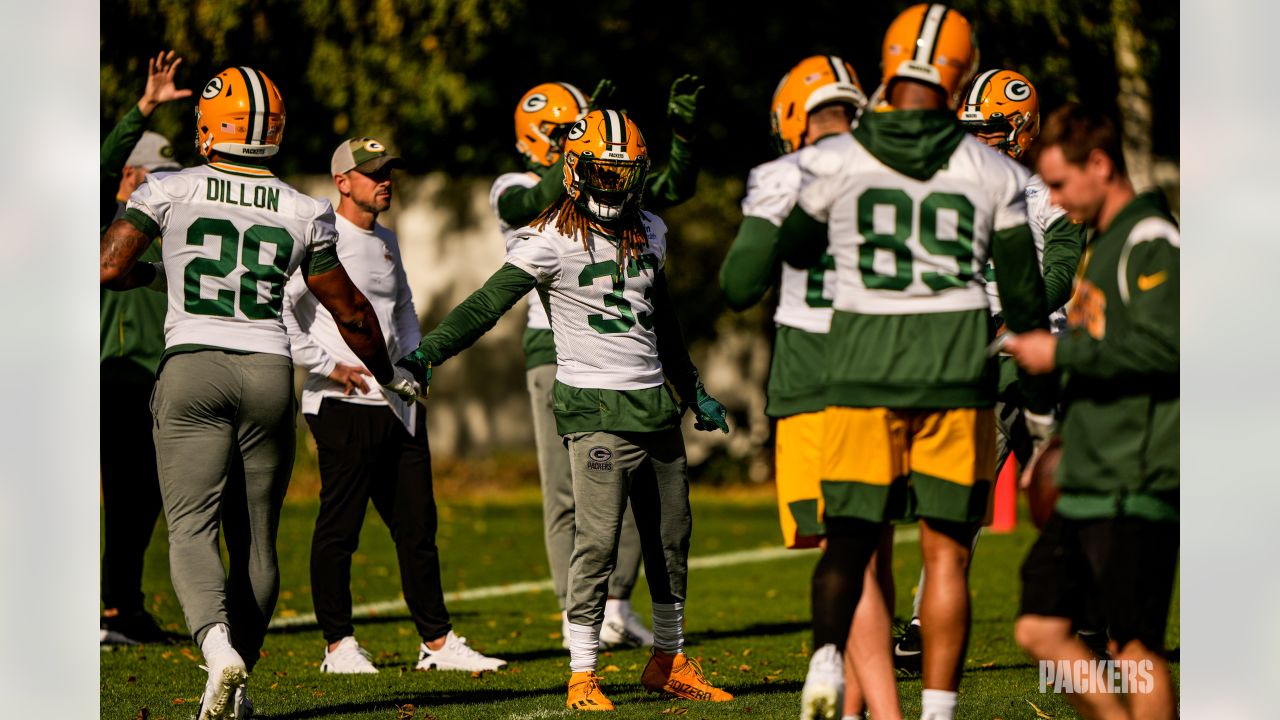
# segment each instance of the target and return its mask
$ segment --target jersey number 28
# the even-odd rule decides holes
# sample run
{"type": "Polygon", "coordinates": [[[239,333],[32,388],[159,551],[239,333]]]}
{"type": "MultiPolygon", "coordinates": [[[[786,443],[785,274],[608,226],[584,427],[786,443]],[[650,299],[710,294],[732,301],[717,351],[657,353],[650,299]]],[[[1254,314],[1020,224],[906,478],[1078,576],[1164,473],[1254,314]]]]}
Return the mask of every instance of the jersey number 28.
{"type": "Polygon", "coordinates": [[[230,221],[225,219],[199,218],[188,228],[186,241],[188,245],[204,245],[207,235],[221,238],[219,258],[195,258],[184,269],[184,307],[188,313],[218,317],[234,317],[237,304],[244,317],[255,321],[280,317],[287,268],[295,240],[284,228],[254,224],[244,232],[242,243],[240,233],[230,221]],[[215,298],[203,298],[200,293],[201,277],[227,278],[240,264],[245,270],[241,277],[238,292],[228,288],[219,289],[215,298]],[[271,263],[261,263],[260,250],[264,243],[274,246],[274,255],[271,263]],[[259,281],[267,284],[267,301],[259,300],[259,281]]]}

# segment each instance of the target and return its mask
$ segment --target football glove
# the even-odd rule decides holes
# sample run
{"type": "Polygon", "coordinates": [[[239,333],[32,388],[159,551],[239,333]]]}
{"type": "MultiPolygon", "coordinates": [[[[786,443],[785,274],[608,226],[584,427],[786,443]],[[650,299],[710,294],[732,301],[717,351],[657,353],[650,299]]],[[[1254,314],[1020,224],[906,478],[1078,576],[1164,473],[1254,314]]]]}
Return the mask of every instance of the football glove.
{"type": "Polygon", "coordinates": [[[702,383],[698,382],[696,388],[696,401],[688,405],[693,412],[695,420],[695,429],[708,432],[718,429],[727,434],[729,430],[726,419],[727,410],[721,403],[707,393],[702,383]]]}
{"type": "Polygon", "coordinates": [[[694,137],[698,122],[698,98],[705,88],[696,75],[682,75],[671,85],[667,114],[672,129],[675,134],[686,140],[690,140],[694,137]]]}
{"type": "Polygon", "coordinates": [[[588,100],[588,111],[593,111],[601,108],[607,105],[611,99],[616,89],[612,81],[606,78],[602,78],[593,91],[588,100]]]}
{"type": "Polygon", "coordinates": [[[1038,448],[1047,442],[1055,434],[1057,427],[1056,420],[1052,412],[1043,415],[1024,410],[1023,417],[1025,426],[1034,443],[1034,447],[1038,448]]]}
{"type": "Polygon", "coordinates": [[[423,400],[421,386],[410,371],[404,367],[396,366],[394,370],[395,374],[391,381],[381,385],[385,390],[408,402],[413,402],[423,400]]]}

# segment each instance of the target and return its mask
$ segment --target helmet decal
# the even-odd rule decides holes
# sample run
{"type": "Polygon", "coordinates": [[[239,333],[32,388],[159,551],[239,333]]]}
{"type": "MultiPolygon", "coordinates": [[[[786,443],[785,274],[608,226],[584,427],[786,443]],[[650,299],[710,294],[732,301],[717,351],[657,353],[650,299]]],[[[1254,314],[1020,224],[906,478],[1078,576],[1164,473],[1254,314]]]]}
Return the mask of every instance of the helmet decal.
{"type": "Polygon", "coordinates": [[[567,140],[576,140],[582,137],[586,130],[587,124],[585,119],[580,119],[569,129],[567,136],[567,140]]]}
{"type": "Polygon", "coordinates": [[[544,108],[548,103],[548,99],[545,94],[536,93],[527,97],[521,105],[522,109],[528,112],[535,112],[544,108]]]}
{"type": "Polygon", "coordinates": [[[216,76],[210,80],[202,91],[201,96],[206,99],[211,99],[219,94],[223,87],[223,83],[220,77],[216,76]]]}
{"type": "Polygon", "coordinates": [[[1007,98],[1013,101],[1023,101],[1029,99],[1031,94],[1031,90],[1028,83],[1018,80],[1013,80],[1006,85],[1004,91],[1007,98]]]}

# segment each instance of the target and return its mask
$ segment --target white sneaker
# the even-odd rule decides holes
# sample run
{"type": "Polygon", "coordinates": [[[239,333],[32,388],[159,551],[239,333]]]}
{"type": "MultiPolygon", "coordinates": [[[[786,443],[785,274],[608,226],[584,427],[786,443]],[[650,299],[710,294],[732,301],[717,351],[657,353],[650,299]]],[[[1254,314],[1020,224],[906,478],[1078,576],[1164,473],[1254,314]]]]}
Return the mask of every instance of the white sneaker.
{"type": "Polygon", "coordinates": [[[248,674],[244,661],[230,643],[227,627],[218,623],[207,633],[201,647],[207,665],[202,667],[209,673],[197,720],[237,720],[233,699],[234,692],[244,688],[248,680],[248,674]]]}
{"type": "Polygon", "coordinates": [[[419,658],[415,670],[452,670],[474,672],[496,670],[506,666],[506,662],[499,659],[485,656],[468,646],[464,637],[459,637],[451,630],[447,635],[443,646],[438,650],[432,650],[423,642],[419,647],[419,658]]]}
{"type": "Polygon", "coordinates": [[[654,638],[652,633],[634,612],[629,600],[607,599],[605,607],[604,617],[600,633],[600,649],[624,647],[649,647],[653,645],[654,638]]]}
{"type": "Polygon", "coordinates": [[[843,707],[844,682],[842,657],[834,644],[827,644],[818,649],[812,657],[801,697],[802,707],[801,720],[834,720],[839,717],[843,707]]]}
{"type": "Polygon", "coordinates": [[[252,702],[247,695],[246,688],[241,687],[236,689],[233,703],[234,713],[231,717],[235,720],[252,720],[254,717],[254,710],[252,702]]]}
{"type": "Polygon", "coordinates": [[[336,649],[330,651],[326,645],[324,658],[320,666],[320,671],[324,673],[347,674],[376,674],[379,670],[371,663],[371,657],[368,651],[361,647],[353,636],[347,636],[340,640],[336,649]]]}
{"type": "Polygon", "coordinates": [[[570,632],[569,623],[567,615],[567,611],[562,611],[562,647],[567,649],[571,647],[570,632]]]}

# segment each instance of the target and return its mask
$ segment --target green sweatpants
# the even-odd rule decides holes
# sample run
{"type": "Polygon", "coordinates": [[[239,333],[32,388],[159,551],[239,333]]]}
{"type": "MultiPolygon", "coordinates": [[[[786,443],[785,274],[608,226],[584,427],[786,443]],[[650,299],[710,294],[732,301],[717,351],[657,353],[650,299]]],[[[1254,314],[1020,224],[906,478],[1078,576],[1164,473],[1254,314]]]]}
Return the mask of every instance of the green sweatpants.
{"type": "Polygon", "coordinates": [[[566,609],[571,624],[600,627],[610,578],[618,559],[619,538],[629,500],[639,534],[652,602],[667,604],[685,602],[688,554],[692,523],[689,501],[686,456],[680,428],[647,433],[584,432],[565,435],[572,475],[576,527],[573,551],[569,565],[566,609]]]}
{"type": "Polygon", "coordinates": [[[229,625],[232,643],[251,670],[257,659],[280,590],[276,545],[280,511],[293,466],[295,409],[290,358],[264,353],[244,354],[207,350],[175,355],[164,363],[152,397],[155,445],[162,498],[168,526],[171,577],[188,627],[198,644],[215,622],[229,625]],[[219,551],[219,526],[224,532],[231,568],[224,570],[219,551]]]}

